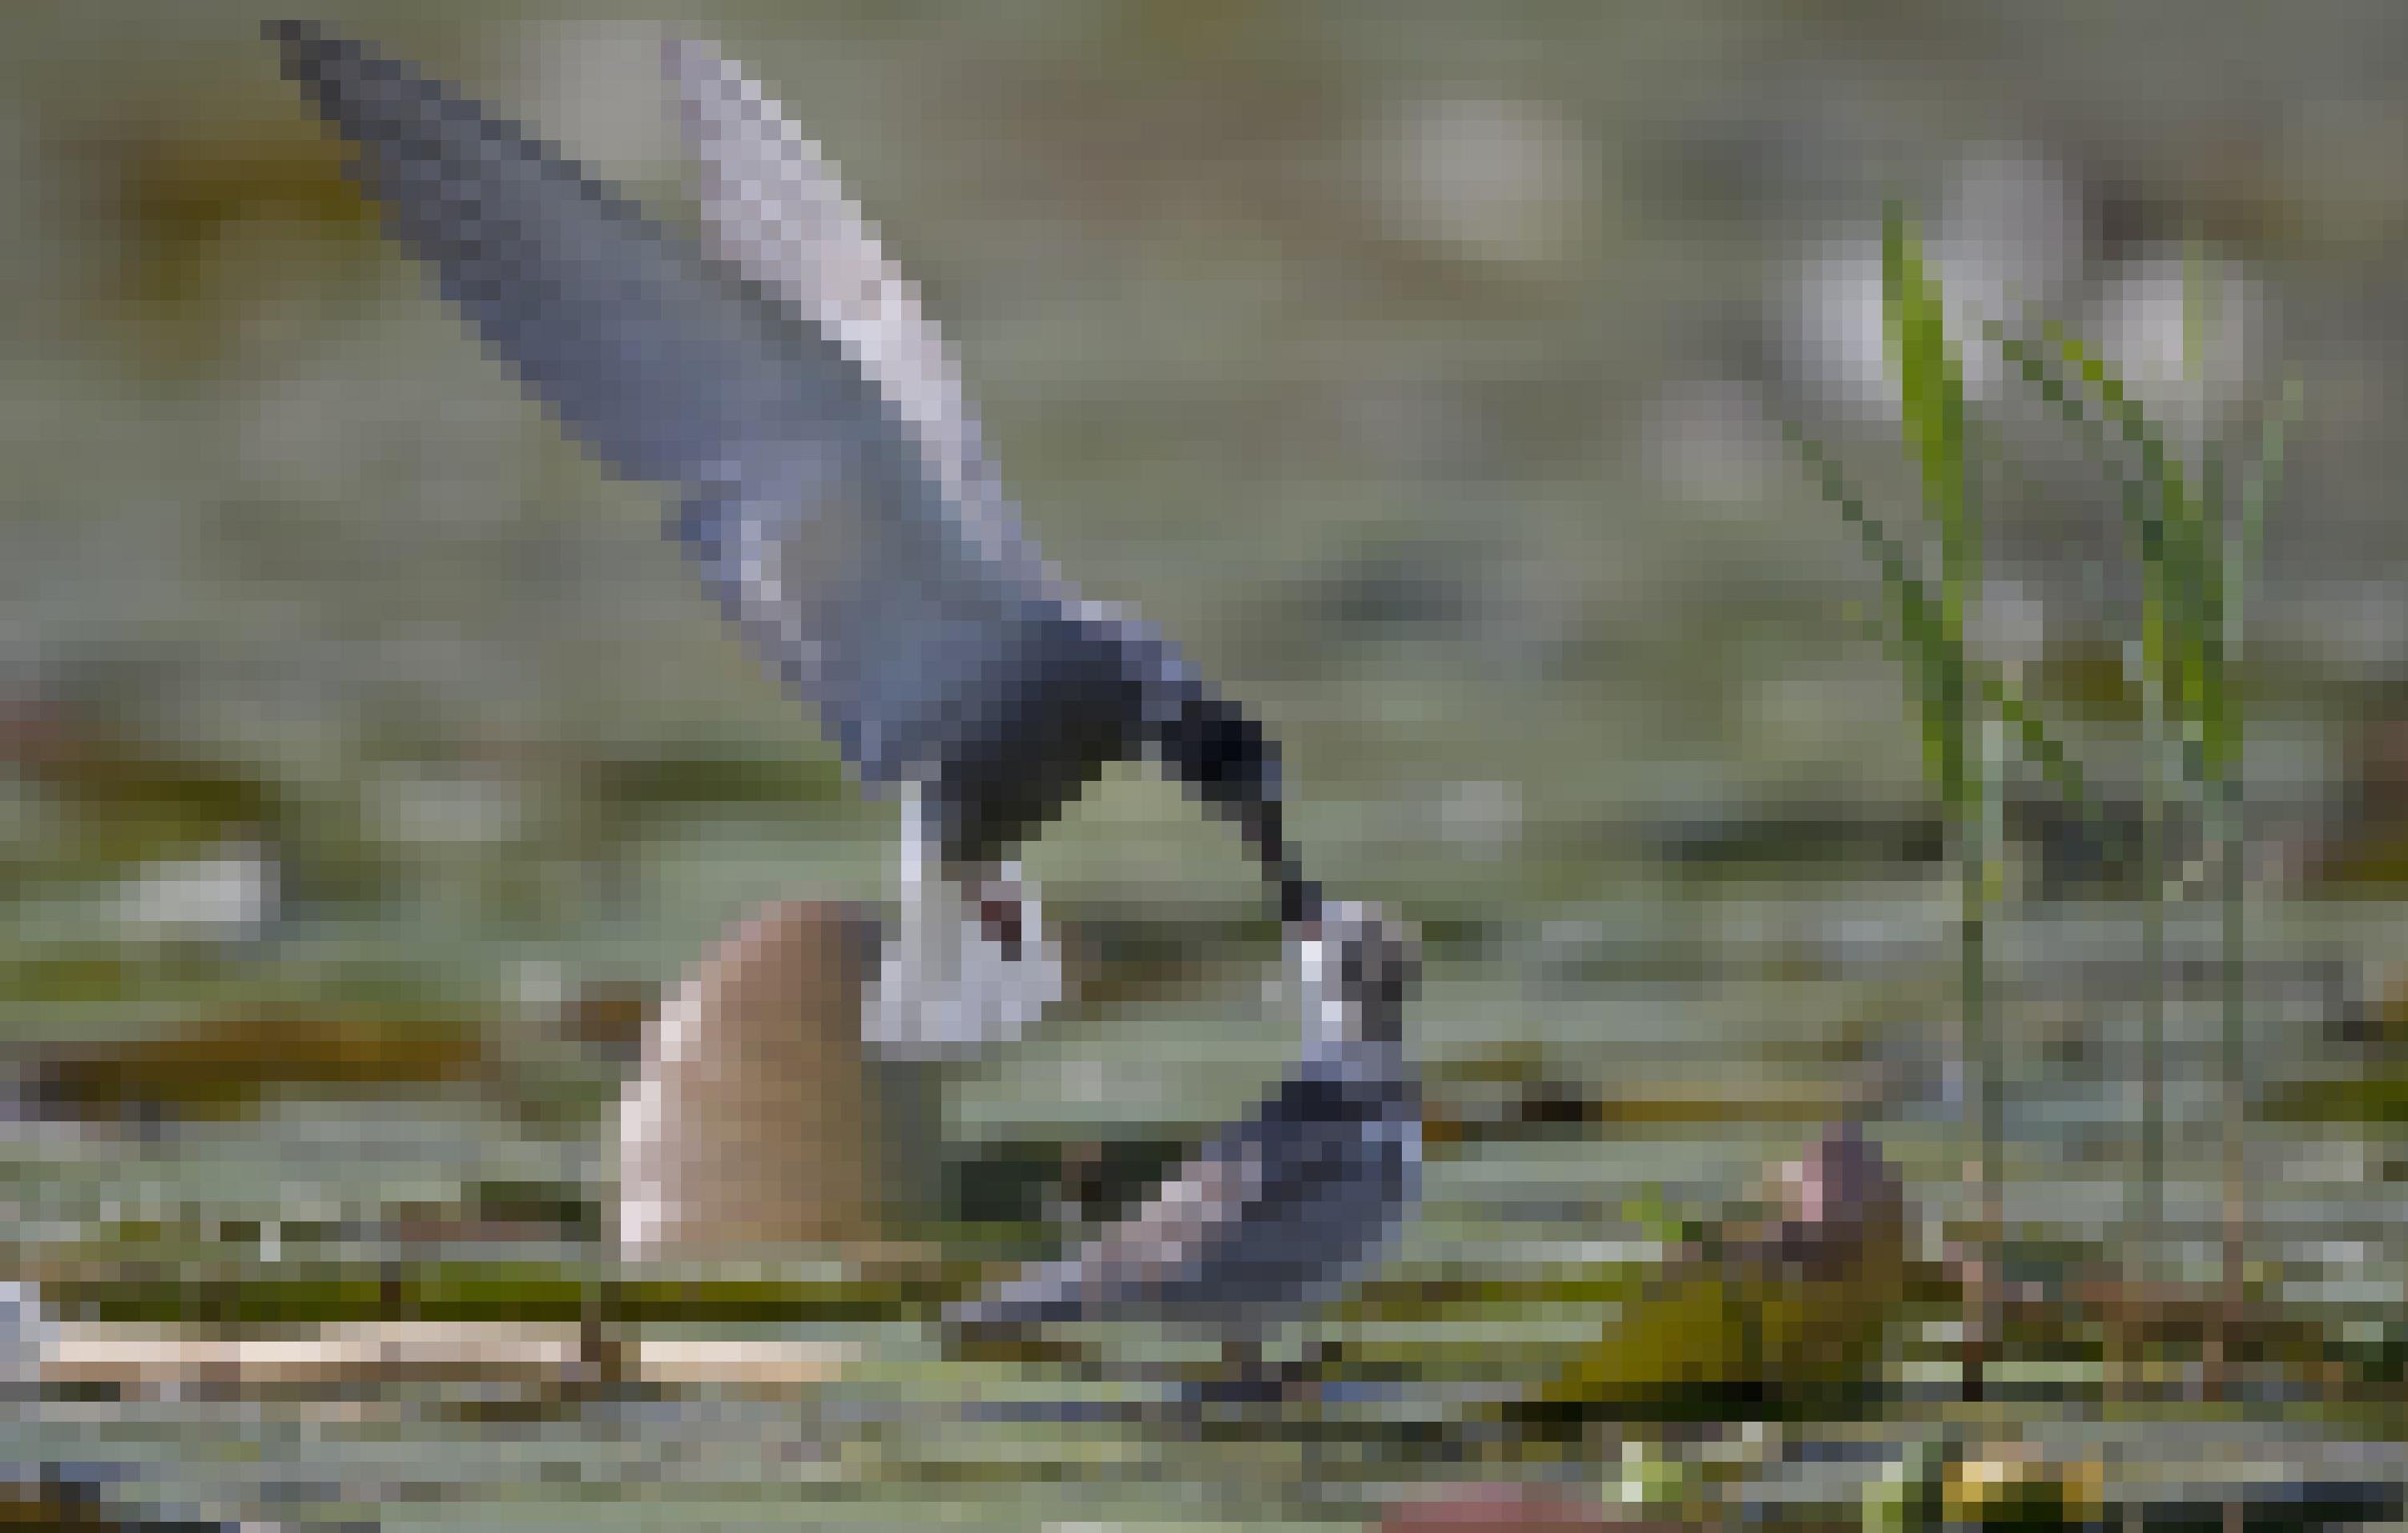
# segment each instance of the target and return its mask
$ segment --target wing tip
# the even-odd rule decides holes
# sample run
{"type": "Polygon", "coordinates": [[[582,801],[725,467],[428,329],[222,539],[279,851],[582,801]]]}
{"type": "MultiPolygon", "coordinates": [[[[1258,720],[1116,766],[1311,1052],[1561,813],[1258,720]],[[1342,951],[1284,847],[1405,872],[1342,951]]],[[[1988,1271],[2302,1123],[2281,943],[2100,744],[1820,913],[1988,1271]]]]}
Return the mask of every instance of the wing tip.
{"type": "Polygon", "coordinates": [[[352,118],[373,95],[394,87],[432,91],[399,63],[380,54],[366,43],[333,32],[316,21],[298,19],[269,20],[261,26],[262,37],[278,50],[281,74],[300,89],[320,114],[344,127],[346,136],[358,137],[352,118]]]}
{"type": "Polygon", "coordinates": [[[286,77],[304,82],[323,78],[331,62],[339,52],[363,52],[359,44],[343,42],[326,31],[320,22],[304,19],[269,19],[260,27],[263,39],[278,50],[286,77]]]}
{"type": "Polygon", "coordinates": [[[662,65],[664,76],[672,85],[689,89],[697,82],[706,82],[722,77],[729,64],[723,49],[707,37],[670,27],[665,31],[662,43],[662,65]]]}

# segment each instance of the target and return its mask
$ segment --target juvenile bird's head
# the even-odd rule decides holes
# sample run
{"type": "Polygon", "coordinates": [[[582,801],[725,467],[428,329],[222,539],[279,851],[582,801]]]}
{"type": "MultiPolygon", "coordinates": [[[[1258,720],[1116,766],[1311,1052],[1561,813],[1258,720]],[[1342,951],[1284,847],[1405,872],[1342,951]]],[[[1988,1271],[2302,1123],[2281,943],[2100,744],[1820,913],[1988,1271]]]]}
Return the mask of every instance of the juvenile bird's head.
{"type": "Polygon", "coordinates": [[[1308,1042],[1318,1052],[1366,1044],[1397,1045],[1402,1041],[1405,1009],[1418,985],[1421,965],[1419,944],[1408,928],[1369,905],[1344,902],[1325,905],[1301,927],[1297,952],[1308,1042]]]}

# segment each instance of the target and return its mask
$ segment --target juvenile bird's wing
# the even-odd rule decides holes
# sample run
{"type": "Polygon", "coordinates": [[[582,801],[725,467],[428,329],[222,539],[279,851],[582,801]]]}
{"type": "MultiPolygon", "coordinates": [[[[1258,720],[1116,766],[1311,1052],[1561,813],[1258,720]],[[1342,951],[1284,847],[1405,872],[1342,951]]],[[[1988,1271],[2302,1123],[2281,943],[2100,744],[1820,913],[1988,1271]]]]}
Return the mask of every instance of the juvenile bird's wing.
{"type": "Polygon", "coordinates": [[[1076,1259],[1088,1284],[1109,1289],[1142,1292],[1176,1279],[1205,1243],[1242,1221],[1247,1206],[1260,1196],[1262,1166],[1259,1157],[1249,1150],[1233,1156],[1200,1154],[1166,1182],[1143,1207],[1102,1231],[1083,1246],[1076,1259]]]}
{"type": "Polygon", "coordinates": [[[271,26],[288,74],[357,151],[357,176],[382,206],[395,239],[431,265],[440,290],[471,319],[486,344],[600,461],[624,476],[672,487],[684,500],[676,526],[728,609],[809,701],[866,780],[889,781],[908,770],[953,715],[998,681],[998,660],[1059,597],[999,496],[967,519],[926,434],[813,313],[799,312],[768,283],[671,236],[560,153],[406,65],[303,22],[271,26]]]}
{"type": "Polygon", "coordinates": [[[1068,1320],[1143,1301],[1184,1278],[1209,1242],[1223,1237],[1242,1218],[1245,1207],[1259,1192],[1261,1167],[1252,1155],[1226,1157],[1209,1151],[1197,1156],[1166,1181],[1144,1207],[1103,1231],[1068,1256],[1035,1265],[998,1285],[986,1298],[966,1307],[962,1317],[980,1323],[1021,1324],[1068,1320]]]}

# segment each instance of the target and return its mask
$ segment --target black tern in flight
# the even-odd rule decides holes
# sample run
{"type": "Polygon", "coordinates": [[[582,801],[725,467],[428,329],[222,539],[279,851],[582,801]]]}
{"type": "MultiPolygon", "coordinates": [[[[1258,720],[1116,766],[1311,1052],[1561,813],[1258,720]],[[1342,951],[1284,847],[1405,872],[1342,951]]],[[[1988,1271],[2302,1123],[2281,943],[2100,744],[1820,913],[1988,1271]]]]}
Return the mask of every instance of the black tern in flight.
{"type": "Polygon", "coordinates": [[[673,45],[666,61],[704,180],[702,242],[671,234],[560,151],[408,65],[307,22],[268,25],[289,76],[355,151],[354,170],[397,241],[421,258],[491,350],[606,468],[675,495],[671,527],[733,619],[807,703],[863,782],[907,797],[905,912],[867,1028],[903,1042],[974,1040],[1018,1027],[1025,1014],[996,1020],[1016,974],[1040,1006],[1055,981],[1010,858],[1113,762],[1148,755],[1240,830],[1294,924],[1319,905],[1284,834],[1276,747],[1254,719],[1205,681],[1159,634],[1081,600],[1020,531],[938,338],[824,165],[755,85],[703,44],[673,45]]]}

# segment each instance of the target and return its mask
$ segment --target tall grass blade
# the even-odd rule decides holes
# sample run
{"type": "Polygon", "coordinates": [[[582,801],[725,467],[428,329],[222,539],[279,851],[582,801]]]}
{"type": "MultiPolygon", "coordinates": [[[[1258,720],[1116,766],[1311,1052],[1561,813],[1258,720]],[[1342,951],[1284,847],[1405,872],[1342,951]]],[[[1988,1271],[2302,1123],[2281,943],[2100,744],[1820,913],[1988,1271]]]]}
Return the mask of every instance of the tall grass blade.
{"type": "MultiPolygon", "coordinates": [[[[1985,769],[1979,722],[1968,686],[1967,613],[1983,579],[1980,524],[1966,452],[1968,410],[1961,370],[1948,342],[1942,296],[1901,208],[1894,203],[1885,208],[1881,247],[1885,329],[1899,384],[1902,432],[1922,480],[1924,514],[1937,531],[1940,552],[1937,629],[1948,638],[1938,664],[1941,787],[1959,858],[1959,944],[1963,1066],[1974,1078],[1979,1150],[1971,1193],[1983,1273],[1997,1269],[2000,1079],[1989,1033],[1985,929],[1991,841],[2000,819],[1992,801],[1996,773],[1985,769]]],[[[1969,1399],[1984,1394],[1985,1359],[1997,1336],[1996,1296],[1985,1282],[1971,1298],[1962,1388],[1969,1399]]]]}
{"type": "MultiPolygon", "coordinates": [[[[2246,844],[2244,764],[2246,712],[2236,698],[2222,697],[2227,726],[2209,750],[2220,863],[2220,1067],[2223,1080],[2225,1222],[2221,1281],[2224,1293],[2224,1352],[2229,1356],[2243,1298],[2247,1230],[2245,1135],[2252,1088],[2248,1066],[2246,1001],[2246,844]]],[[[2224,605],[2212,648],[2217,690],[2227,689],[2243,642],[2248,586],[2258,566],[2266,505],[2279,478],[2288,427],[2298,406],[2297,382],[2286,385],[2265,423],[2257,459],[2244,473],[2238,505],[2224,530],[2224,605]]]]}
{"type": "Polygon", "coordinates": [[[2145,673],[2161,696],[2165,718],[2177,725],[2178,778],[2203,790],[2208,750],[2198,692],[2214,614],[2223,604],[2221,570],[2199,499],[2172,450],[2116,374],[2078,337],[2056,324],[2042,325],[2040,345],[1992,321],[1985,329],[2003,357],[2077,432],[2098,459],[2102,471],[2116,476],[2124,488],[2119,500],[2143,579],[2143,662],[2145,673]]]}
{"type": "MultiPolygon", "coordinates": [[[[2151,974],[2163,975],[2168,897],[2180,897],[2176,869],[2182,840],[2169,822],[2178,807],[2195,811],[2204,832],[2225,832],[2221,782],[2233,770],[2238,738],[2225,666],[2229,564],[2225,541],[2210,519],[2216,468],[2213,454],[2201,454],[2202,485],[2195,490],[2177,453],[2117,374],[2078,338],[2057,324],[2042,325],[2039,345],[1993,324],[1988,331],[2005,359],[2071,424],[2105,471],[2119,478],[2122,511],[2142,573],[2140,685],[2144,745],[2142,963],[2151,974]]],[[[2143,1157],[2129,1213],[2136,1253],[2163,1245],[2166,1142],[2165,997],[2162,983],[2144,991],[2138,1075],[2143,1157]]],[[[2186,363],[2204,354],[2195,281],[2186,280],[2186,363]]]]}
{"type": "Polygon", "coordinates": [[[2104,810],[2077,758],[2001,668],[1964,652],[1942,627],[1937,598],[1911,566],[1905,549],[1855,490],[1828,449],[1790,418],[1778,422],[1784,437],[1801,460],[1822,497],[1855,533],[1877,572],[1898,638],[1907,650],[1905,660],[1924,744],[1927,770],[1936,784],[1941,776],[1942,700],[1937,679],[1952,665],[1969,674],[1975,695],[2007,724],[2021,755],[2082,816],[2096,820],[2104,810]]]}

